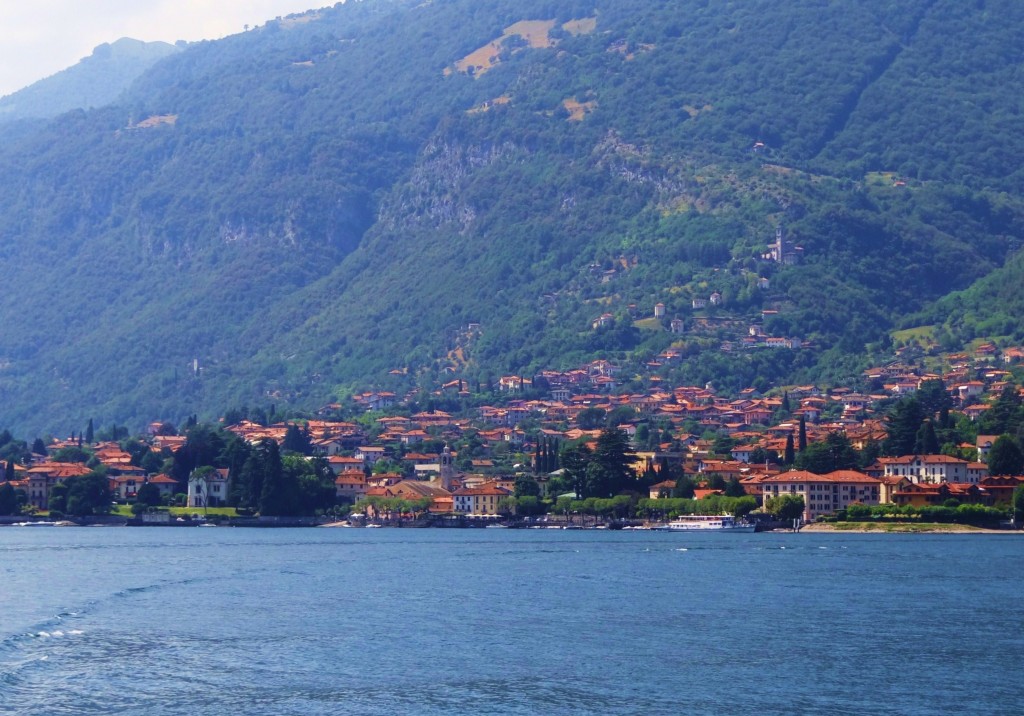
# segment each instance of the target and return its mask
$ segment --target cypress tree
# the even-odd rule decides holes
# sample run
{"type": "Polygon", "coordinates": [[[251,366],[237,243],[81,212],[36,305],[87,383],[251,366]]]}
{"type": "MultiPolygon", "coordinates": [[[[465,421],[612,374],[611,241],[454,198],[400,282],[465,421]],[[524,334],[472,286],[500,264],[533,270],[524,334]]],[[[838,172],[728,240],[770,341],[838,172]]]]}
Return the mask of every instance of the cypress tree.
{"type": "Polygon", "coordinates": [[[799,437],[798,448],[799,452],[803,452],[807,447],[807,437],[805,416],[801,414],[799,426],[799,437]]]}
{"type": "Polygon", "coordinates": [[[784,457],[784,463],[787,465],[792,465],[795,458],[794,441],[792,431],[787,436],[784,457]]]}
{"type": "Polygon", "coordinates": [[[933,455],[939,453],[939,445],[937,436],[932,421],[926,419],[921,425],[917,433],[915,443],[914,454],[925,455],[933,455]]]}
{"type": "Polygon", "coordinates": [[[94,441],[94,425],[93,420],[94,419],[90,418],[86,429],[85,436],[85,442],[91,445],[94,441]]]}
{"type": "Polygon", "coordinates": [[[15,464],[13,459],[9,459],[6,464],[4,475],[5,481],[8,482],[14,481],[16,477],[15,468],[15,464]]]}

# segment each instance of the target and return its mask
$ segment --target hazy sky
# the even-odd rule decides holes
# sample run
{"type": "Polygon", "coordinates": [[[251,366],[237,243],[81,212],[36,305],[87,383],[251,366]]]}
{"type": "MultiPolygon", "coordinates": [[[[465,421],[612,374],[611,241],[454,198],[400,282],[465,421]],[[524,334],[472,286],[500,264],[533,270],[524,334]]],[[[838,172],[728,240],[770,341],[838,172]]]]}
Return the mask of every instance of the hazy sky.
{"type": "Polygon", "coordinates": [[[97,45],[126,37],[147,41],[192,41],[217,38],[243,31],[245,25],[255,26],[275,17],[333,4],[333,0],[0,0],[0,96],[8,94],[68,67],[89,55],[97,45]]]}

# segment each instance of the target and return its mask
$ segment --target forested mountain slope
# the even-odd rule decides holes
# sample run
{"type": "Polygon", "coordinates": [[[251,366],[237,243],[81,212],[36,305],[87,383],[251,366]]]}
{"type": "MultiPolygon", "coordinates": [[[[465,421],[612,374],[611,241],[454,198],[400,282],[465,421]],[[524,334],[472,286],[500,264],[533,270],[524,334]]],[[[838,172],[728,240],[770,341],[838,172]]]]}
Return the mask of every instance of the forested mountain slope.
{"type": "Polygon", "coordinates": [[[351,385],[403,385],[451,373],[473,381],[598,357],[641,361],[675,344],[688,359],[665,370],[680,379],[713,381],[725,388],[782,380],[836,380],[855,375],[868,355],[886,350],[890,330],[1005,265],[1022,235],[1020,78],[1018,37],[1024,8],[1007,1],[819,2],[440,0],[428,3],[369,0],[289,17],[217,42],[199,43],[157,63],[113,106],[61,116],[0,149],[0,424],[58,430],[95,418],[133,423],[262,402],[311,407],[351,385]],[[764,335],[797,339],[800,349],[744,350],[750,327],[764,335]],[[793,264],[762,258],[781,224],[793,264]],[[663,321],[650,320],[659,301],[667,309],[663,321]],[[683,333],[668,332],[670,318],[682,319],[683,333]],[[693,308],[715,292],[720,305],[693,308]]]}
{"type": "Polygon", "coordinates": [[[178,51],[177,46],[162,42],[144,42],[128,38],[122,38],[112,43],[105,43],[95,48],[92,54],[73,66],[0,99],[0,123],[18,120],[50,118],[71,110],[98,107],[111,103],[136,79],[157,61],[178,51]]]}

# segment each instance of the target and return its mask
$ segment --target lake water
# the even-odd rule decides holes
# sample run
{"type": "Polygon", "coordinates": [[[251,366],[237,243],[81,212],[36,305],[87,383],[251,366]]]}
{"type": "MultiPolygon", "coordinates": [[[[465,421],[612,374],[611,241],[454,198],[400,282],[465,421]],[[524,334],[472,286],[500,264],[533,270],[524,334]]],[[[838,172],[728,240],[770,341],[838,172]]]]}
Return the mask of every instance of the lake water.
{"type": "Polygon", "coordinates": [[[1016,536],[774,534],[741,535],[533,530],[272,530],[141,528],[75,529],[0,528],[0,714],[302,714],[1012,714],[1024,712],[1024,540],[1016,536]]]}

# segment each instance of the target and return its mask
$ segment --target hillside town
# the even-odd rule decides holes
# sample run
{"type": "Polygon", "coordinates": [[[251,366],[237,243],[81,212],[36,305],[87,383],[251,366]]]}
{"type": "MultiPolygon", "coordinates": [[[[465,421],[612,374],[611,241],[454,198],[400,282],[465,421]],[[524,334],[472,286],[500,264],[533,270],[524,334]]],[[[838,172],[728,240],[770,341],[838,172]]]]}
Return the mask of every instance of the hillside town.
{"type": "MultiPolygon", "coordinates": [[[[730,397],[718,395],[712,386],[670,386],[649,373],[642,393],[623,390],[623,370],[610,360],[596,360],[569,371],[542,371],[533,376],[503,375],[487,394],[473,393],[462,379],[400,395],[379,389],[357,393],[344,403],[326,404],[312,418],[227,415],[218,427],[250,446],[269,445],[318,464],[333,483],[333,494],[314,511],[324,518],[354,511],[367,522],[453,517],[484,520],[589,511],[628,517],[681,509],[677,500],[750,497],[744,512],[763,510],[780,497],[799,498],[799,517],[805,524],[868,508],[892,506],[891,515],[922,508],[968,505],[1006,508],[1024,479],[1013,414],[992,421],[990,412],[1020,407],[1022,394],[1012,374],[1024,350],[981,344],[973,352],[947,356],[948,370],[930,373],[900,359],[864,372],[860,391],[850,387],[790,386],[763,394],[752,387],[730,397]],[[574,480],[565,450],[590,457],[610,432],[625,439],[620,454],[630,478],[611,487],[587,488],[583,479],[574,480]],[[1009,445],[1011,459],[992,464],[993,451],[1004,453],[1009,445]],[[900,413],[917,405],[908,425],[900,425],[900,413]],[[630,497],[630,503],[609,504],[617,495],[630,497]]],[[[20,496],[12,518],[49,514],[62,484],[92,474],[102,474],[112,503],[131,505],[150,495],[134,513],[159,522],[161,507],[176,506],[186,513],[228,510],[244,502],[233,483],[239,470],[220,464],[191,465],[183,472],[181,456],[190,451],[191,422],[183,429],[155,421],[143,437],[95,435],[91,423],[85,435],[36,443],[22,460],[7,458],[1,490],[20,496]]],[[[254,495],[247,514],[264,513],[254,495]]],[[[7,433],[2,455],[17,442],[7,433]]],[[[658,361],[676,360],[669,350],[658,361]]]]}

